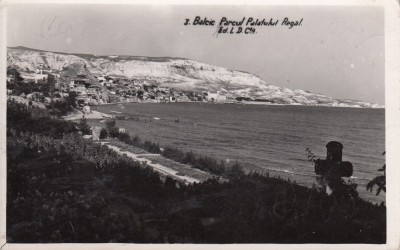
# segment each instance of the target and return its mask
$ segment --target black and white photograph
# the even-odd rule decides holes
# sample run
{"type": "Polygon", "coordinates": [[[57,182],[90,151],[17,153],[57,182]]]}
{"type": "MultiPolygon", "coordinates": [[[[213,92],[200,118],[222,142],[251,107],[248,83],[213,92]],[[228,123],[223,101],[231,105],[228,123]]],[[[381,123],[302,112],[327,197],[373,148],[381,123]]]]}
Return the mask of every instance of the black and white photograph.
{"type": "Polygon", "coordinates": [[[387,73],[384,1],[368,1],[364,4],[332,5],[194,4],[14,3],[10,1],[2,13],[6,59],[4,63],[4,112],[7,120],[4,130],[5,195],[2,199],[5,216],[5,243],[9,246],[22,243],[96,243],[173,244],[369,244],[386,247],[388,236],[388,220],[387,175],[399,167],[386,161],[397,156],[388,146],[387,73]]]}

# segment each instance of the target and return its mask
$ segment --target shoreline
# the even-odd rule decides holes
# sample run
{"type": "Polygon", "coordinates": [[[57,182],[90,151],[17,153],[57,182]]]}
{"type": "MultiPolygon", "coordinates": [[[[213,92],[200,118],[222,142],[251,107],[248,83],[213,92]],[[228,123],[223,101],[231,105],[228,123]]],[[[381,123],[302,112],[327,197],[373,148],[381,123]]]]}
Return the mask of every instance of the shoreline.
{"type": "Polygon", "coordinates": [[[185,103],[183,104],[191,103],[212,104],[227,104],[248,105],[253,105],[278,106],[291,106],[312,107],[316,107],[337,108],[344,108],[365,109],[385,109],[385,106],[371,107],[349,106],[344,106],[336,105],[338,106],[328,105],[315,105],[293,104],[288,104],[270,103],[264,102],[250,101],[248,102],[166,102],[168,103],[162,102],[123,102],[107,103],[103,103],[98,105],[94,105],[93,107],[100,106],[120,105],[129,104],[170,104],[185,103]]]}

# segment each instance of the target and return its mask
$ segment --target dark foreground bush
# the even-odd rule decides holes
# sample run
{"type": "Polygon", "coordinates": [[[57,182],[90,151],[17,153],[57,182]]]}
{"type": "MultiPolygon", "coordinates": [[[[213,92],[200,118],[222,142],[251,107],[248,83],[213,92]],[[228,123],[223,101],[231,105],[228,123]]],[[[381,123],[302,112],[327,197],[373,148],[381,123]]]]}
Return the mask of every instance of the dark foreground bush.
{"type": "Polygon", "coordinates": [[[94,162],[66,154],[60,154],[43,151],[37,154],[22,151],[22,155],[8,161],[7,232],[8,242],[124,242],[147,243],[384,243],[386,235],[385,226],[386,207],[377,206],[359,199],[338,202],[315,189],[305,188],[282,179],[251,174],[230,183],[223,183],[213,180],[191,186],[182,186],[168,177],[164,182],[160,181],[159,175],[134,163],[123,159],[117,160],[110,156],[110,164],[106,163],[100,169],[94,162]]]}

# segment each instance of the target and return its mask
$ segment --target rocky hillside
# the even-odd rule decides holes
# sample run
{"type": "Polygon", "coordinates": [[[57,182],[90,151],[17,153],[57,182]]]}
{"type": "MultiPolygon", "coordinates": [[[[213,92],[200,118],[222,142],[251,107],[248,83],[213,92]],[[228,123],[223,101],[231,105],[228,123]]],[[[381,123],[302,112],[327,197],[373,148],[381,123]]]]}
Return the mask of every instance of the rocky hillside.
{"type": "Polygon", "coordinates": [[[77,64],[86,65],[86,67],[93,75],[100,76],[106,76],[104,75],[127,78],[145,79],[154,84],[184,91],[198,91],[219,92],[220,94],[229,98],[241,98],[248,101],[260,101],[269,103],[303,105],[351,106],[354,107],[379,107],[379,105],[350,100],[339,100],[321,94],[317,94],[302,90],[292,90],[287,88],[283,88],[268,84],[258,76],[244,72],[232,70],[182,58],[159,57],[115,56],[99,56],[84,54],[70,54],[44,51],[21,47],[10,47],[8,50],[7,59],[8,65],[20,68],[22,70],[34,70],[41,64],[45,65],[53,69],[62,70],[66,67],[72,64],[77,64]]]}

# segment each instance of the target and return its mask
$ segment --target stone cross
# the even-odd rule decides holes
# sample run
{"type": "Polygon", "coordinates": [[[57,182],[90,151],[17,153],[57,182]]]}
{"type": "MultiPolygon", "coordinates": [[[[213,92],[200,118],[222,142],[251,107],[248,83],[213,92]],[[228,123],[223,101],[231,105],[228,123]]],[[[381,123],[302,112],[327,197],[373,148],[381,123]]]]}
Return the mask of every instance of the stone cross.
{"type": "Polygon", "coordinates": [[[324,184],[326,187],[327,194],[330,195],[335,188],[339,187],[342,183],[342,177],[348,177],[352,176],[353,172],[353,168],[352,163],[346,161],[342,161],[342,152],[343,146],[340,142],[332,141],[326,145],[327,151],[327,156],[325,160],[319,159],[315,161],[315,173],[321,176],[324,184]]]}

